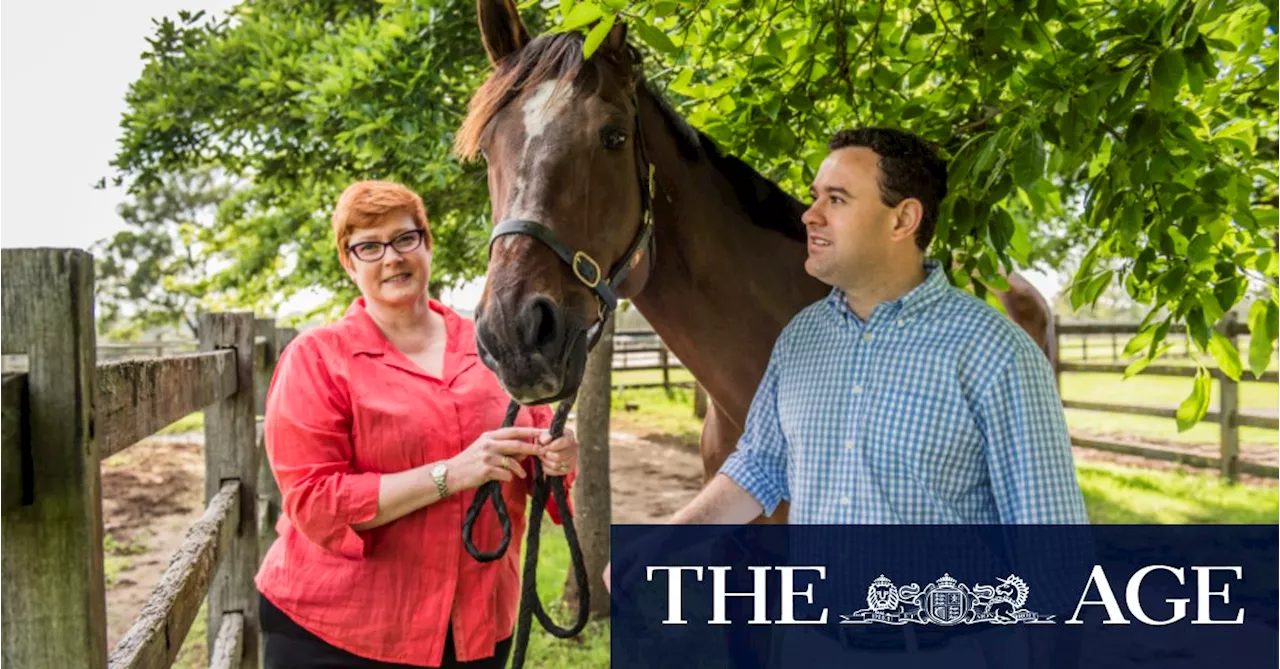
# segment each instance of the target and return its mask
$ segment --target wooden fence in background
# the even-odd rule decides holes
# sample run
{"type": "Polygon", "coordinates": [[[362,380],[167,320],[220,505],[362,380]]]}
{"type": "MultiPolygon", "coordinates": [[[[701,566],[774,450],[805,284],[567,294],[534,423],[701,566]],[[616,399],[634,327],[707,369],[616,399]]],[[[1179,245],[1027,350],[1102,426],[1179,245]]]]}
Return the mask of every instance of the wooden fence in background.
{"type": "Polygon", "coordinates": [[[254,576],[263,550],[273,538],[274,518],[279,508],[278,492],[261,455],[259,415],[277,355],[296,333],[245,312],[203,314],[198,353],[98,363],[95,336],[92,256],[77,249],[7,249],[3,251],[3,464],[3,601],[2,650],[4,665],[16,667],[154,668],[172,665],[203,601],[207,600],[208,648],[211,667],[256,667],[259,663],[259,634],[254,576]],[[189,530],[141,613],[113,650],[107,650],[100,461],[201,408],[205,411],[205,513],[189,530]]]}
{"type": "MultiPolygon", "coordinates": [[[[1277,417],[1243,412],[1239,406],[1239,383],[1217,369],[1212,369],[1211,374],[1219,385],[1219,410],[1207,413],[1202,421],[1219,424],[1219,456],[1215,458],[1179,450],[1072,436],[1073,443],[1080,446],[1217,469],[1229,480],[1236,480],[1241,472],[1274,478],[1280,475],[1280,468],[1274,463],[1263,463],[1241,460],[1239,456],[1239,429],[1246,426],[1275,430],[1279,428],[1277,417]]],[[[1075,336],[1086,338],[1093,335],[1132,336],[1138,333],[1138,324],[1089,322],[1073,323],[1058,322],[1057,326],[1058,356],[1055,367],[1061,391],[1061,373],[1124,373],[1128,365],[1119,361],[1119,353],[1109,363],[1068,362],[1063,359],[1063,337],[1075,336]]],[[[1177,407],[1166,407],[1063,399],[1064,408],[1157,417],[1175,419],[1177,407]]],[[[1194,378],[1197,372],[1193,365],[1148,365],[1140,375],[1194,378]]],[[[1247,326],[1236,321],[1234,313],[1229,313],[1217,329],[1235,344],[1239,337],[1249,335],[1247,326]]],[[[1276,384],[1278,373],[1269,370],[1258,381],[1276,384]]],[[[1179,327],[1170,329],[1172,333],[1182,334],[1186,331],[1179,327]]],[[[1253,380],[1252,374],[1246,371],[1242,380],[1253,380]]],[[[1082,357],[1088,357],[1086,343],[1082,357]]]]}

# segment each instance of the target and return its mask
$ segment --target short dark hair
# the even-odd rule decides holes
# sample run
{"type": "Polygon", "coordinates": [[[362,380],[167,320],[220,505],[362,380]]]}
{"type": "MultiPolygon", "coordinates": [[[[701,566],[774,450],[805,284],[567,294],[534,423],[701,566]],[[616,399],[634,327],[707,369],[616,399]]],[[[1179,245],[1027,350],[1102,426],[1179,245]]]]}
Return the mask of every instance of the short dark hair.
{"type": "Polygon", "coordinates": [[[892,208],[907,198],[914,198],[921,202],[923,209],[922,219],[916,233],[915,243],[923,251],[933,239],[940,204],[947,194],[947,165],[939,156],[933,144],[918,136],[906,131],[888,128],[870,127],[842,130],[834,134],[828,145],[831,151],[849,147],[863,147],[871,149],[879,156],[879,186],[882,202],[892,208]]]}

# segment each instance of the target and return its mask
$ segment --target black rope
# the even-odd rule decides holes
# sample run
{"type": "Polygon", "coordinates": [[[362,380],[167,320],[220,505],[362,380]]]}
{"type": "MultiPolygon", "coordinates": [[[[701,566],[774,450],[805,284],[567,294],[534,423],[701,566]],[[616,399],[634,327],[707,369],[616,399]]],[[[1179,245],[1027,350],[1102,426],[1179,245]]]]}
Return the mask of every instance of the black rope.
{"type": "MultiPolygon", "coordinates": [[[[563,476],[545,476],[540,459],[534,457],[530,516],[528,525],[516,635],[511,666],[515,669],[522,669],[525,660],[532,620],[534,615],[548,632],[558,638],[570,638],[580,633],[588,622],[590,603],[589,586],[584,559],[567,498],[563,476]],[[555,499],[561,516],[563,529],[569,548],[572,566],[577,586],[578,604],[575,622],[570,627],[560,627],[548,614],[537,593],[537,564],[540,545],[540,531],[543,514],[550,497],[555,499]]],[[[463,528],[464,547],[473,558],[481,562],[493,561],[505,554],[511,540],[511,523],[499,481],[489,481],[482,485],[464,517],[463,528]],[[496,550],[485,552],[474,545],[472,535],[475,521],[487,501],[491,501],[502,528],[503,538],[496,550]]],[[[555,412],[550,427],[550,433],[553,440],[561,437],[576,394],[562,402],[555,412]]],[[[503,427],[513,426],[520,406],[514,400],[508,406],[503,427]]]]}

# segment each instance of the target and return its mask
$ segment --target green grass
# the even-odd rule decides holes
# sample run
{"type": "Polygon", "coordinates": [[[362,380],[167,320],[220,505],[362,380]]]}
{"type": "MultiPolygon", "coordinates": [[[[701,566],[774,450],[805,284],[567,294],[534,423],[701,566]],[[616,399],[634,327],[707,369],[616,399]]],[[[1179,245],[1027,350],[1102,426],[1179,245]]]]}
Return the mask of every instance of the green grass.
{"type": "MultiPolygon", "coordinates": [[[[609,623],[607,619],[592,620],[579,636],[571,639],[558,639],[547,633],[535,619],[526,658],[526,666],[538,669],[587,668],[608,667],[610,662],[610,648],[609,623]]],[[[569,625],[572,615],[560,604],[565,581],[569,574],[570,560],[568,549],[561,527],[544,518],[541,537],[537,576],[539,593],[551,616],[562,625],[569,625]]],[[[522,549],[521,564],[524,558],[522,549]]]]}
{"type": "Polygon", "coordinates": [[[1208,474],[1147,470],[1106,464],[1081,462],[1077,464],[1077,472],[1091,522],[1097,524],[1274,524],[1280,521],[1280,490],[1273,486],[1265,487],[1227,484],[1213,474],[1208,474]]]}
{"type": "Polygon", "coordinates": [[[161,430],[156,434],[170,434],[203,431],[204,425],[204,413],[202,411],[192,413],[172,423],[161,430]]]}
{"type": "Polygon", "coordinates": [[[673,388],[669,393],[660,388],[638,388],[613,392],[611,405],[612,419],[621,428],[635,433],[639,436],[655,433],[674,436],[687,445],[698,446],[703,421],[693,415],[693,390],[686,388],[673,388]],[[635,409],[627,412],[626,405],[632,405],[635,409]]]}

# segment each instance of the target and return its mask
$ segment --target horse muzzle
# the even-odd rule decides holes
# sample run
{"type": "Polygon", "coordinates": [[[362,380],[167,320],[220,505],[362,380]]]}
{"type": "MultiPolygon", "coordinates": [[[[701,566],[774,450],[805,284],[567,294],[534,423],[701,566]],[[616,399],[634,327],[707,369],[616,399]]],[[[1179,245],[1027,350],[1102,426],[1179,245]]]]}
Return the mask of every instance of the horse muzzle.
{"type": "Polygon", "coordinates": [[[491,303],[478,310],[476,316],[476,344],[481,361],[494,372],[507,394],[522,404],[542,404],[563,400],[576,392],[581,382],[588,350],[588,328],[546,296],[536,295],[524,299],[511,317],[501,305],[491,303]]]}

